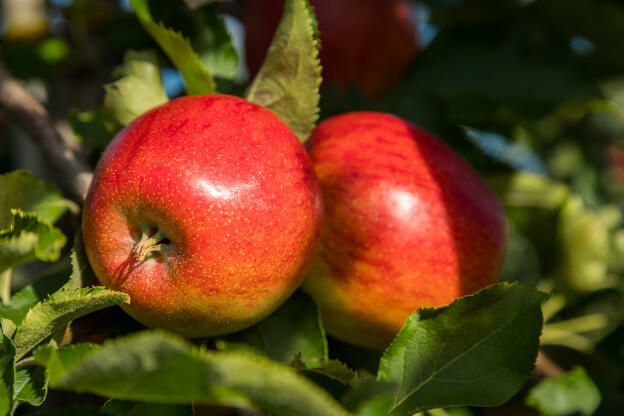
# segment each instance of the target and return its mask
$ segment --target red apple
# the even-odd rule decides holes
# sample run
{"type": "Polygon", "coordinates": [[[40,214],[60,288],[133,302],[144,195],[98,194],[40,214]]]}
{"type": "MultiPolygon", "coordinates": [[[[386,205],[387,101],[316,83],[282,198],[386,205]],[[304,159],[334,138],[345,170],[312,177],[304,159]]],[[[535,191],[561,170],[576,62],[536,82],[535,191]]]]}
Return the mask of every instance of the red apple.
{"type": "Polygon", "coordinates": [[[236,331],[258,322],[279,306],[300,284],[313,259],[320,236],[322,205],[318,181],[305,150],[291,130],[269,110],[240,98],[222,95],[181,97],[142,115],[121,131],[105,151],[97,167],[84,209],[83,230],[86,253],[98,279],[106,287],[128,293],[132,302],[122,308],[145,326],[164,328],[189,337],[203,337],[236,331]]]}
{"type": "Polygon", "coordinates": [[[309,146],[309,152],[321,184],[325,209],[325,216],[319,254],[303,287],[319,303],[328,333],[344,341],[364,347],[383,348],[389,344],[411,313],[421,307],[438,307],[496,282],[504,256],[506,241],[506,219],[498,201],[480,178],[466,162],[432,134],[395,116],[380,113],[357,112],[333,117],[323,122],[313,131],[309,146]]]}
{"type": "MultiPolygon", "coordinates": [[[[344,87],[353,84],[357,85],[368,97],[378,97],[398,82],[409,64],[419,51],[415,26],[412,21],[409,3],[405,0],[309,0],[315,10],[319,26],[321,43],[320,58],[323,69],[322,74],[324,79],[336,81],[344,87]]],[[[244,22],[246,30],[245,42],[247,61],[252,76],[258,72],[279,22],[284,6],[285,0],[251,0],[244,14],[244,22]]]]}

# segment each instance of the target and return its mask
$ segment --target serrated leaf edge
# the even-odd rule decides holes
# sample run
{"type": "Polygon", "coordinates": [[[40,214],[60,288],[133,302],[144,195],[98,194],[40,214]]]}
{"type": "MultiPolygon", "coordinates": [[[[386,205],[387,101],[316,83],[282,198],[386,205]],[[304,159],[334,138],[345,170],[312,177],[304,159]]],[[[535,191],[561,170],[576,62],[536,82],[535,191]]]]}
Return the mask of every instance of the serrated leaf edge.
{"type": "Polygon", "coordinates": [[[179,70],[185,81],[187,93],[190,95],[205,94],[214,94],[216,91],[216,85],[212,76],[203,64],[194,50],[189,38],[186,37],[181,33],[172,28],[166,27],[162,21],[155,22],[149,10],[149,6],[146,10],[138,10],[135,1],[131,0],[131,5],[136,14],[137,18],[146,30],[179,70]],[[205,80],[207,85],[207,90],[196,90],[196,86],[192,79],[189,79],[178,63],[173,58],[167,49],[164,48],[151,30],[163,30],[179,40],[182,40],[188,47],[191,53],[190,55],[194,65],[199,69],[201,74],[205,80]]]}
{"type": "MultiPolygon", "coordinates": [[[[496,287],[506,288],[508,290],[514,287],[520,287],[528,289],[542,295],[541,303],[547,296],[546,294],[531,287],[514,282],[502,282],[489,286],[473,294],[461,297],[455,300],[448,305],[438,308],[420,308],[408,318],[408,321],[414,318],[421,322],[421,312],[434,311],[441,313],[450,308],[457,303],[463,303],[468,299],[481,296],[483,292],[496,287]]],[[[517,317],[517,315],[503,323],[492,333],[472,346],[450,362],[444,365],[440,370],[443,370],[463,356],[467,352],[471,351],[486,340],[499,331],[517,317]]],[[[434,373],[408,393],[400,400],[396,401],[399,391],[395,395],[395,402],[389,410],[390,414],[401,404],[403,403],[423,385],[434,377],[434,373]]],[[[439,403],[413,409],[409,410],[416,413],[431,408],[435,408],[448,405],[443,403],[439,403]]],[[[385,356],[387,351],[398,341],[400,335],[409,328],[405,324],[382,356],[382,361],[385,356]]],[[[542,330],[540,327],[540,334],[538,334],[534,357],[532,361],[535,362],[539,348],[539,337],[542,330]]],[[[531,375],[531,370],[526,375],[522,384],[525,384],[531,375]]],[[[459,403],[455,405],[462,405],[467,406],[474,405],[478,405],[478,403],[459,403]]],[[[377,379],[381,381],[389,381],[382,378],[380,378],[379,371],[377,379]]],[[[504,403],[506,400],[500,402],[491,404],[494,406],[504,403]]],[[[541,307],[539,312],[541,316],[541,307]]],[[[437,370],[436,374],[441,372],[437,370]]]]}
{"type": "MultiPolygon", "coordinates": [[[[15,331],[13,339],[15,344],[18,344],[19,338],[21,331],[27,325],[29,317],[38,312],[38,309],[50,305],[59,305],[65,303],[79,302],[86,300],[101,298],[111,297],[112,305],[122,303],[130,303],[130,298],[127,294],[110,290],[103,287],[93,287],[73,289],[64,287],[51,294],[47,298],[33,306],[26,315],[15,331]],[[57,293],[64,294],[70,292],[77,293],[77,297],[61,299],[54,299],[57,293]]],[[[55,329],[63,325],[57,322],[62,322],[67,318],[67,313],[50,320],[47,326],[53,328],[51,332],[55,329]]],[[[38,344],[36,344],[26,350],[21,344],[18,352],[16,346],[16,359],[19,359],[28,353],[33,348],[38,344]]],[[[84,315],[80,314],[69,321],[84,315]]],[[[100,306],[94,310],[102,309],[100,306]]],[[[72,315],[77,312],[72,310],[72,315]]]]}
{"type": "Polygon", "coordinates": [[[33,249],[32,257],[9,267],[12,268],[36,259],[44,261],[56,261],[60,256],[60,250],[67,244],[67,239],[61,230],[41,218],[37,213],[31,212],[26,212],[18,208],[12,208],[11,213],[14,218],[18,216],[23,219],[31,218],[46,228],[48,232],[57,234],[60,238],[54,241],[52,245],[53,252],[45,255],[40,251],[39,234],[31,230],[23,229],[17,234],[15,232],[15,224],[12,224],[9,228],[0,230],[0,244],[17,241],[22,236],[30,234],[37,237],[37,241],[33,249]]]}
{"type": "MultiPolygon", "coordinates": [[[[314,9],[310,4],[308,0],[287,0],[284,10],[284,14],[290,4],[293,10],[294,15],[295,2],[302,2],[307,13],[308,19],[308,23],[306,26],[307,33],[313,44],[313,59],[315,63],[316,83],[313,93],[317,103],[310,122],[306,128],[307,132],[302,134],[293,130],[300,142],[304,143],[308,139],[311,132],[315,126],[320,114],[320,108],[318,104],[320,97],[320,87],[322,83],[322,68],[319,55],[320,45],[320,39],[318,35],[318,24],[315,14],[314,9]]],[[[290,42],[289,31],[279,38],[275,37],[272,41],[264,61],[254,80],[251,84],[245,96],[249,99],[255,95],[259,87],[260,81],[264,72],[268,71],[270,67],[266,65],[267,61],[266,57],[281,44],[290,42]]],[[[282,24],[290,23],[291,29],[294,25],[294,18],[293,21],[287,22],[280,21],[280,24],[276,32],[276,36],[279,32],[282,24]]],[[[267,107],[272,103],[257,103],[267,107]]]]}
{"type": "MultiPolygon", "coordinates": [[[[298,378],[300,382],[309,386],[309,388],[326,397],[331,406],[339,410],[347,416],[347,414],[339,403],[329,395],[326,391],[304,377],[298,375],[296,370],[261,355],[248,350],[218,351],[210,350],[203,345],[196,346],[190,343],[186,340],[174,334],[158,329],[138,332],[116,339],[108,339],[101,345],[97,345],[94,349],[91,354],[87,355],[82,361],[71,367],[63,377],[52,384],[62,389],[65,384],[68,377],[71,377],[71,373],[88,359],[93,359],[93,355],[99,353],[110,345],[114,345],[120,342],[133,344],[137,343],[154,341],[159,342],[169,342],[190,356],[195,358],[208,364],[220,356],[226,356],[233,359],[240,358],[252,359],[264,368],[274,367],[289,371],[298,378]]],[[[44,353],[51,347],[42,347],[34,352],[38,355],[39,351],[44,353]]],[[[35,358],[40,364],[45,366],[45,360],[35,358]]]]}

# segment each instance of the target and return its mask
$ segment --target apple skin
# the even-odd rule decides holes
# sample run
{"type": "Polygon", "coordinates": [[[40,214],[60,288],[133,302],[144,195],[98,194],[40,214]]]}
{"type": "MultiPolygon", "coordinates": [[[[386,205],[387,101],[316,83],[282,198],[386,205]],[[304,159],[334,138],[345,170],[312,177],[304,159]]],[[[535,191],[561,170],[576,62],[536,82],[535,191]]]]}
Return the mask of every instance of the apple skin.
{"type": "Polygon", "coordinates": [[[145,326],[164,328],[188,337],[204,337],[237,331],[260,321],[280,305],[301,283],[311,264],[318,245],[323,211],[319,183],[305,149],[288,126],[267,109],[240,98],[224,95],[181,97],[145,113],[120,132],[107,148],[98,164],[85,204],[82,224],[86,254],[101,285],[130,294],[131,303],[121,308],[145,326]],[[148,254],[141,262],[135,253],[144,228],[161,231],[166,238],[160,252],[148,254]]]}
{"type": "MultiPolygon", "coordinates": [[[[382,95],[400,80],[408,65],[420,50],[409,4],[407,0],[309,0],[317,16],[321,42],[320,57],[323,79],[331,81],[336,81],[344,88],[350,85],[357,85],[367,97],[376,98],[382,95]]],[[[261,66],[282,14],[285,0],[251,0],[246,8],[243,19],[246,29],[245,42],[247,62],[252,76],[256,74],[261,66]]]]}
{"type": "Polygon", "coordinates": [[[498,201],[480,178],[465,161],[436,137],[415,125],[387,113],[355,112],[330,118],[318,125],[308,143],[309,153],[321,183],[325,213],[320,249],[309,276],[302,286],[319,304],[327,332],[340,340],[359,346],[380,349],[387,347],[412,312],[422,307],[438,307],[497,282],[504,255],[507,236],[506,218],[498,201]]]}

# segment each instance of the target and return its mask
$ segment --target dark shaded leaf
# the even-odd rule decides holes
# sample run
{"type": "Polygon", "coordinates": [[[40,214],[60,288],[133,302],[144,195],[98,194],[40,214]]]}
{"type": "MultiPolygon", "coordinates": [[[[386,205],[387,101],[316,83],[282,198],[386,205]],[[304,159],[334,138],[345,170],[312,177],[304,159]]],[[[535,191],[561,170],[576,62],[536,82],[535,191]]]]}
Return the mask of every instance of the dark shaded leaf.
{"type": "Polygon", "coordinates": [[[129,296],[123,293],[111,291],[101,287],[72,289],[64,288],[54,293],[47,298],[30,309],[23,322],[18,327],[14,339],[16,351],[16,359],[21,358],[33,348],[52,334],[55,329],[67,324],[72,320],[94,311],[124,302],[129,302],[129,296]]]}
{"type": "Polygon", "coordinates": [[[9,413],[13,405],[15,372],[14,367],[14,360],[15,350],[10,339],[3,334],[3,331],[0,331],[0,415],[5,415],[9,413]]]}
{"type": "Polygon", "coordinates": [[[104,108],[102,107],[96,109],[82,112],[74,108],[70,110],[67,118],[77,139],[85,143],[103,148],[112,140],[114,135],[108,127],[104,108]]]}
{"type": "Polygon", "coordinates": [[[159,404],[151,403],[141,403],[114,399],[109,401],[102,407],[101,411],[108,415],[115,416],[185,416],[193,416],[193,407],[189,405],[159,404]]]}
{"type": "Polygon", "coordinates": [[[306,367],[316,367],[321,366],[327,361],[327,343],[318,308],[312,298],[298,290],[279,308],[267,318],[259,323],[243,331],[225,337],[227,342],[243,343],[263,352],[269,357],[284,364],[290,364],[296,355],[306,367]]]}
{"type": "Polygon", "coordinates": [[[348,409],[352,411],[358,416],[386,416],[389,412],[393,404],[394,399],[398,386],[394,383],[375,380],[368,380],[359,384],[345,395],[342,400],[348,409]]]}

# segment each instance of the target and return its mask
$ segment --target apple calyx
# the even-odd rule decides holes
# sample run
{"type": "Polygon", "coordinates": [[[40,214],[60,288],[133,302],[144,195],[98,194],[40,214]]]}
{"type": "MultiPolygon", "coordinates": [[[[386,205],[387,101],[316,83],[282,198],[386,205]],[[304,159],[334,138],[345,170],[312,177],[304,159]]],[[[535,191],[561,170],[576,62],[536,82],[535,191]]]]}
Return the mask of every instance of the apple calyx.
{"type": "Polygon", "coordinates": [[[141,239],[139,241],[133,249],[132,252],[137,262],[143,262],[150,253],[162,254],[162,250],[169,242],[168,237],[158,228],[153,228],[147,231],[143,231],[141,239]]]}

